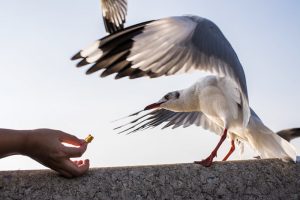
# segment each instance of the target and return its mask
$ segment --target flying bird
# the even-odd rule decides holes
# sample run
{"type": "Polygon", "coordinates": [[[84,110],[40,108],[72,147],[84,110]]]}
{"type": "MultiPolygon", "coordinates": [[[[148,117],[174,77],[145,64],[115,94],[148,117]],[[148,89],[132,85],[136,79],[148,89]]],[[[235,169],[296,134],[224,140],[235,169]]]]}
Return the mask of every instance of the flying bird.
{"type": "MultiPolygon", "coordinates": [[[[130,122],[122,126],[115,128],[117,129],[124,128],[122,132],[131,133],[155,127],[164,124],[163,129],[169,127],[176,128],[181,126],[186,127],[193,125],[200,126],[222,136],[220,141],[210,155],[205,159],[201,161],[194,161],[205,166],[210,166],[217,154],[219,148],[225,139],[228,138],[231,140],[231,148],[223,160],[225,162],[235,149],[235,142],[247,142],[259,154],[260,158],[279,158],[285,160],[291,160],[295,161],[296,157],[296,152],[293,146],[288,142],[273,132],[266,126],[252,109],[249,123],[245,128],[243,125],[243,112],[241,108],[241,94],[237,87],[229,79],[225,77],[207,76],[197,82],[189,88],[168,93],[157,102],[149,105],[145,107],[144,111],[155,109],[155,110],[142,116],[137,118],[130,122]]],[[[289,133],[295,132],[295,129],[289,133]]]]}
{"type": "Polygon", "coordinates": [[[127,0],[101,0],[101,7],[103,19],[106,31],[106,32],[110,33],[110,34],[123,29],[124,27],[124,23],[126,22],[127,8],[127,0]]]}
{"type": "MultiPolygon", "coordinates": [[[[124,29],[107,36],[95,42],[90,46],[80,51],[72,57],[72,60],[81,59],[77,66],[80,67],[90,64],[92,64],[87,71],[87,75],[103,69],[100,77],[104,77],[116,73],[116,79],[128,76],[130,79],[146,76],[152,78],[196,71],[207,71],[222,77],[226,77],[235,85],[239,95],[239,105],[241,109],[239,117],[242,121],[243,128],[247,126],[251,115],[250,111],[245,74],[242,66],[234,50],[219,28],[210,20],[196,16],[181,16],[177,17],[170,17],[141,23],[124,29]]],[[[223,142],[227,134],[228,124],[223,124],[222,136],[218,146],[223,142]]],[[[207,166],[211,165],[212,159],[216,153],[212,152],[211,156],[200,163],[207,166]]],[[[229,112],[237,110],[229,110],[229,112]]]]}
{"type": "Polygon", "coordinates": [[[241,93],[241,105],[243,112],[243,123],[245,127],[249,120],[250,112],[245,74],[242,66],[234,50],[219,28],[210,20],[196,16],[179,16],[150,21],[131,26],[94,42],[92,45],[80,51],[72,57],[72,60],[81,59],[76,67],[81,67],[85,65],[92,64],[87,71],[87,75],[103,69],[101,77],[105,77],[116,72],[116,79],[128,76],[130,79],[146,76],[152,78],[196,71],[205,71],[230,78],[236,84],[238,89],[241,93]]]}

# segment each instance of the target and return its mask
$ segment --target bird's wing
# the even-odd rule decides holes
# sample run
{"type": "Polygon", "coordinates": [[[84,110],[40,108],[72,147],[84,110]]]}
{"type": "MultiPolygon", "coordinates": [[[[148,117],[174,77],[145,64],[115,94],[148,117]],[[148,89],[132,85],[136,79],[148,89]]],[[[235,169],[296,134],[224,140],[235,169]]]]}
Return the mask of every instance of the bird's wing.
{"type": "Polygon", "coordinates": [[[147,129],[156,127],[160,125],[165,124],[162,128],[163,129],[168,127],[172,127],[172,129],[182,126],[185,128],[192,125],[200,126],[205,129],[209,130],[219,135],[223,134],[222,133],[222,127],[219,126],[212,121],[207,118],[202,112],[175,112],[163,109],[157,109],[130,122],[122,126],[115,128],[118,129],[124,129],[119,133],[126,133],[128,134],[147,129]]]}
{"type": "Polygon", "coordinates": [[[117,72],[116,78],[128,76],[131,78],[136,78],[144,76],[157,77],[164,75],[170,75],[198,70],[211,72],[221,76],[225,76],[231,79],[237,86],[241,93],[244,119],[244,127],[249,122],[250,112],[245,75],[241,64],[235,52],[225,37],[217,26],[212,22],[206,19],[194,16],[182,16],[180,17],[171,17],[153,21],[146,22],[132,26],[97,41],[91,46],[77,53],[72,59],[83,59],[76,65],[79,67],[89,64],[93,64],[86,73],[89,74],[97,71],[101,69],[105,69],[101,75],[103,77],[117,72]]]}
{"type": "Polygon", "coordinates": [[[101,6],[104,24],[105,24],[106,31],[110,34],[123,29],[124,28],[124,24],[126,20],[127,10],[127,0],[101,0],[101,6]]]}
{"type": "Polygon", "coordinates": [[[278,135],[289,142],[293,139],[300,137],[300,128],[292,128],[294,129],[290,129],[282,130],[276,133],[278,134],[278,135]]]}

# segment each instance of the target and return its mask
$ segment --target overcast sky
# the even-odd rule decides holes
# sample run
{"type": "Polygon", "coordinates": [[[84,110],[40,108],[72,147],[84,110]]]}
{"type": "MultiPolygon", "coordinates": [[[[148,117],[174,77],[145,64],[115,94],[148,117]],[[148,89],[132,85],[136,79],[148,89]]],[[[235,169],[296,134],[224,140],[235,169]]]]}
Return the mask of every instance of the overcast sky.
{"type": "MultiPolygon", "coordinates": [[[[128,136],[116,134],[112,129],[116,126],[111,121],[136,111],[148,104],[157,101],[167,92],[187,87],[205,74],[199,73],[154,79],[145,78],[134,80],[123,79],[117,81],[110,77],[103,79],[97,74],[85,76],[86,68],[78,69],[70,59],[77,51],[105,35],[98,0],[63,0],[42,1],[30,0],[0,1],[0,59],[0,128],[21,129],[48,128],[59,129],[83,138],[90,133],[96,137],[90,145],[84,157],[90,159],[92,167],[173,163],[191,162],[207,157],[216,144],[219,137],[198,127],[182,128],[167,130],[153,129],[128,136]]],[[[268,127],[275,131],[300,126],[300,91],[300,54],[300,1],[265,1],[253,0],[249,1],[155,0],[129,0],[129,12],[127,26],[143,21],[171,16],[191,14],[208,18],[217,24],[234,48],[245,70],[251,107],[255,110],[268,127]]],[[[19,155],[0,160],[0,170],[43,168],[40,164],[19,155]]],[[[227,140],[222,147],[217,160],[221,160],[229,148],[227,140]]],[[[248,148],[243,158],[250,158],[255,154],[248,148]]],[[[300,150],[300,139],[292,143],[300,150]]],[[[240,159],[237,151],[230,159],[240,159]]]]}

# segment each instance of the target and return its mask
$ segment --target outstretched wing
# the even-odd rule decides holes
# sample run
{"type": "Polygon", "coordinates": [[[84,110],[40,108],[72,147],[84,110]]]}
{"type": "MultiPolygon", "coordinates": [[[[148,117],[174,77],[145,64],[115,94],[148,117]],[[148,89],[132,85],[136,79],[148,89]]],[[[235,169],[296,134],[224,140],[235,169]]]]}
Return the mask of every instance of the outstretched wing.
{"type": "Polygon", "coordinates": [[[76,65],[79,67],[89,64],[94,64],[88,69],[87,74],[93,73],[101,69],[105,69],[101,75],[103,77],[117,72],[116,78],[128,76],[131,78],[136,78],[144,76],[155,77],[166,75],[170,75],[198,70],[211,72],[221,76],[225,76],[231,79],[237,86],[241,93],[244,121],[245,127],[249,120],[250,112],[245,75],[241,64],[235,52],[225,37],[217,26],[212,22],[206,19],[194,16],[184,16],[180,17],[171,17],[153,21],[146,22],[132,26],[97,41],[91,46],[79,52],[71,59],[83,59],[76,65]]]}
{"type": "Polygon", "coordinates": [[[157,109],[130,122],[122,126],[115,128],[118,129],[124,129],[119,133],[126,133],[128,134],[147,129],[156,127],[164,124],[163,129],[168,127],[172,127],[172,129],[182,126],[184,127],[188,127],[192,125],[200,126],[205,129],[209,130],[217,134],[222,135],[222,128],[210,120],[201,112],[175,112],[163,109],[157,109]]]}
{"type": "Polygon", "coordinates": [[[126,20],[127,10],[127,0],[101,0],[101,4],[103,19],[105,26],[107,32],[110,33],[110,34],[123,29],[124,28],[124,24],[126,20]]]}

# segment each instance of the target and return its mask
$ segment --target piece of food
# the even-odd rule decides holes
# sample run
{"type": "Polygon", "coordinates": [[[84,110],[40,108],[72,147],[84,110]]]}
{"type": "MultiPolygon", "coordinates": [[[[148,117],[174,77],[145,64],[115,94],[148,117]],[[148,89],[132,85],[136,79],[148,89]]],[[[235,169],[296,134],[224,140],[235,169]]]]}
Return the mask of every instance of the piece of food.
{"type": "Polygon", "coordinates": [[[87,143],[91,143],[94,138],[90,133],[85,139],[85,140],[87,143]]]}

